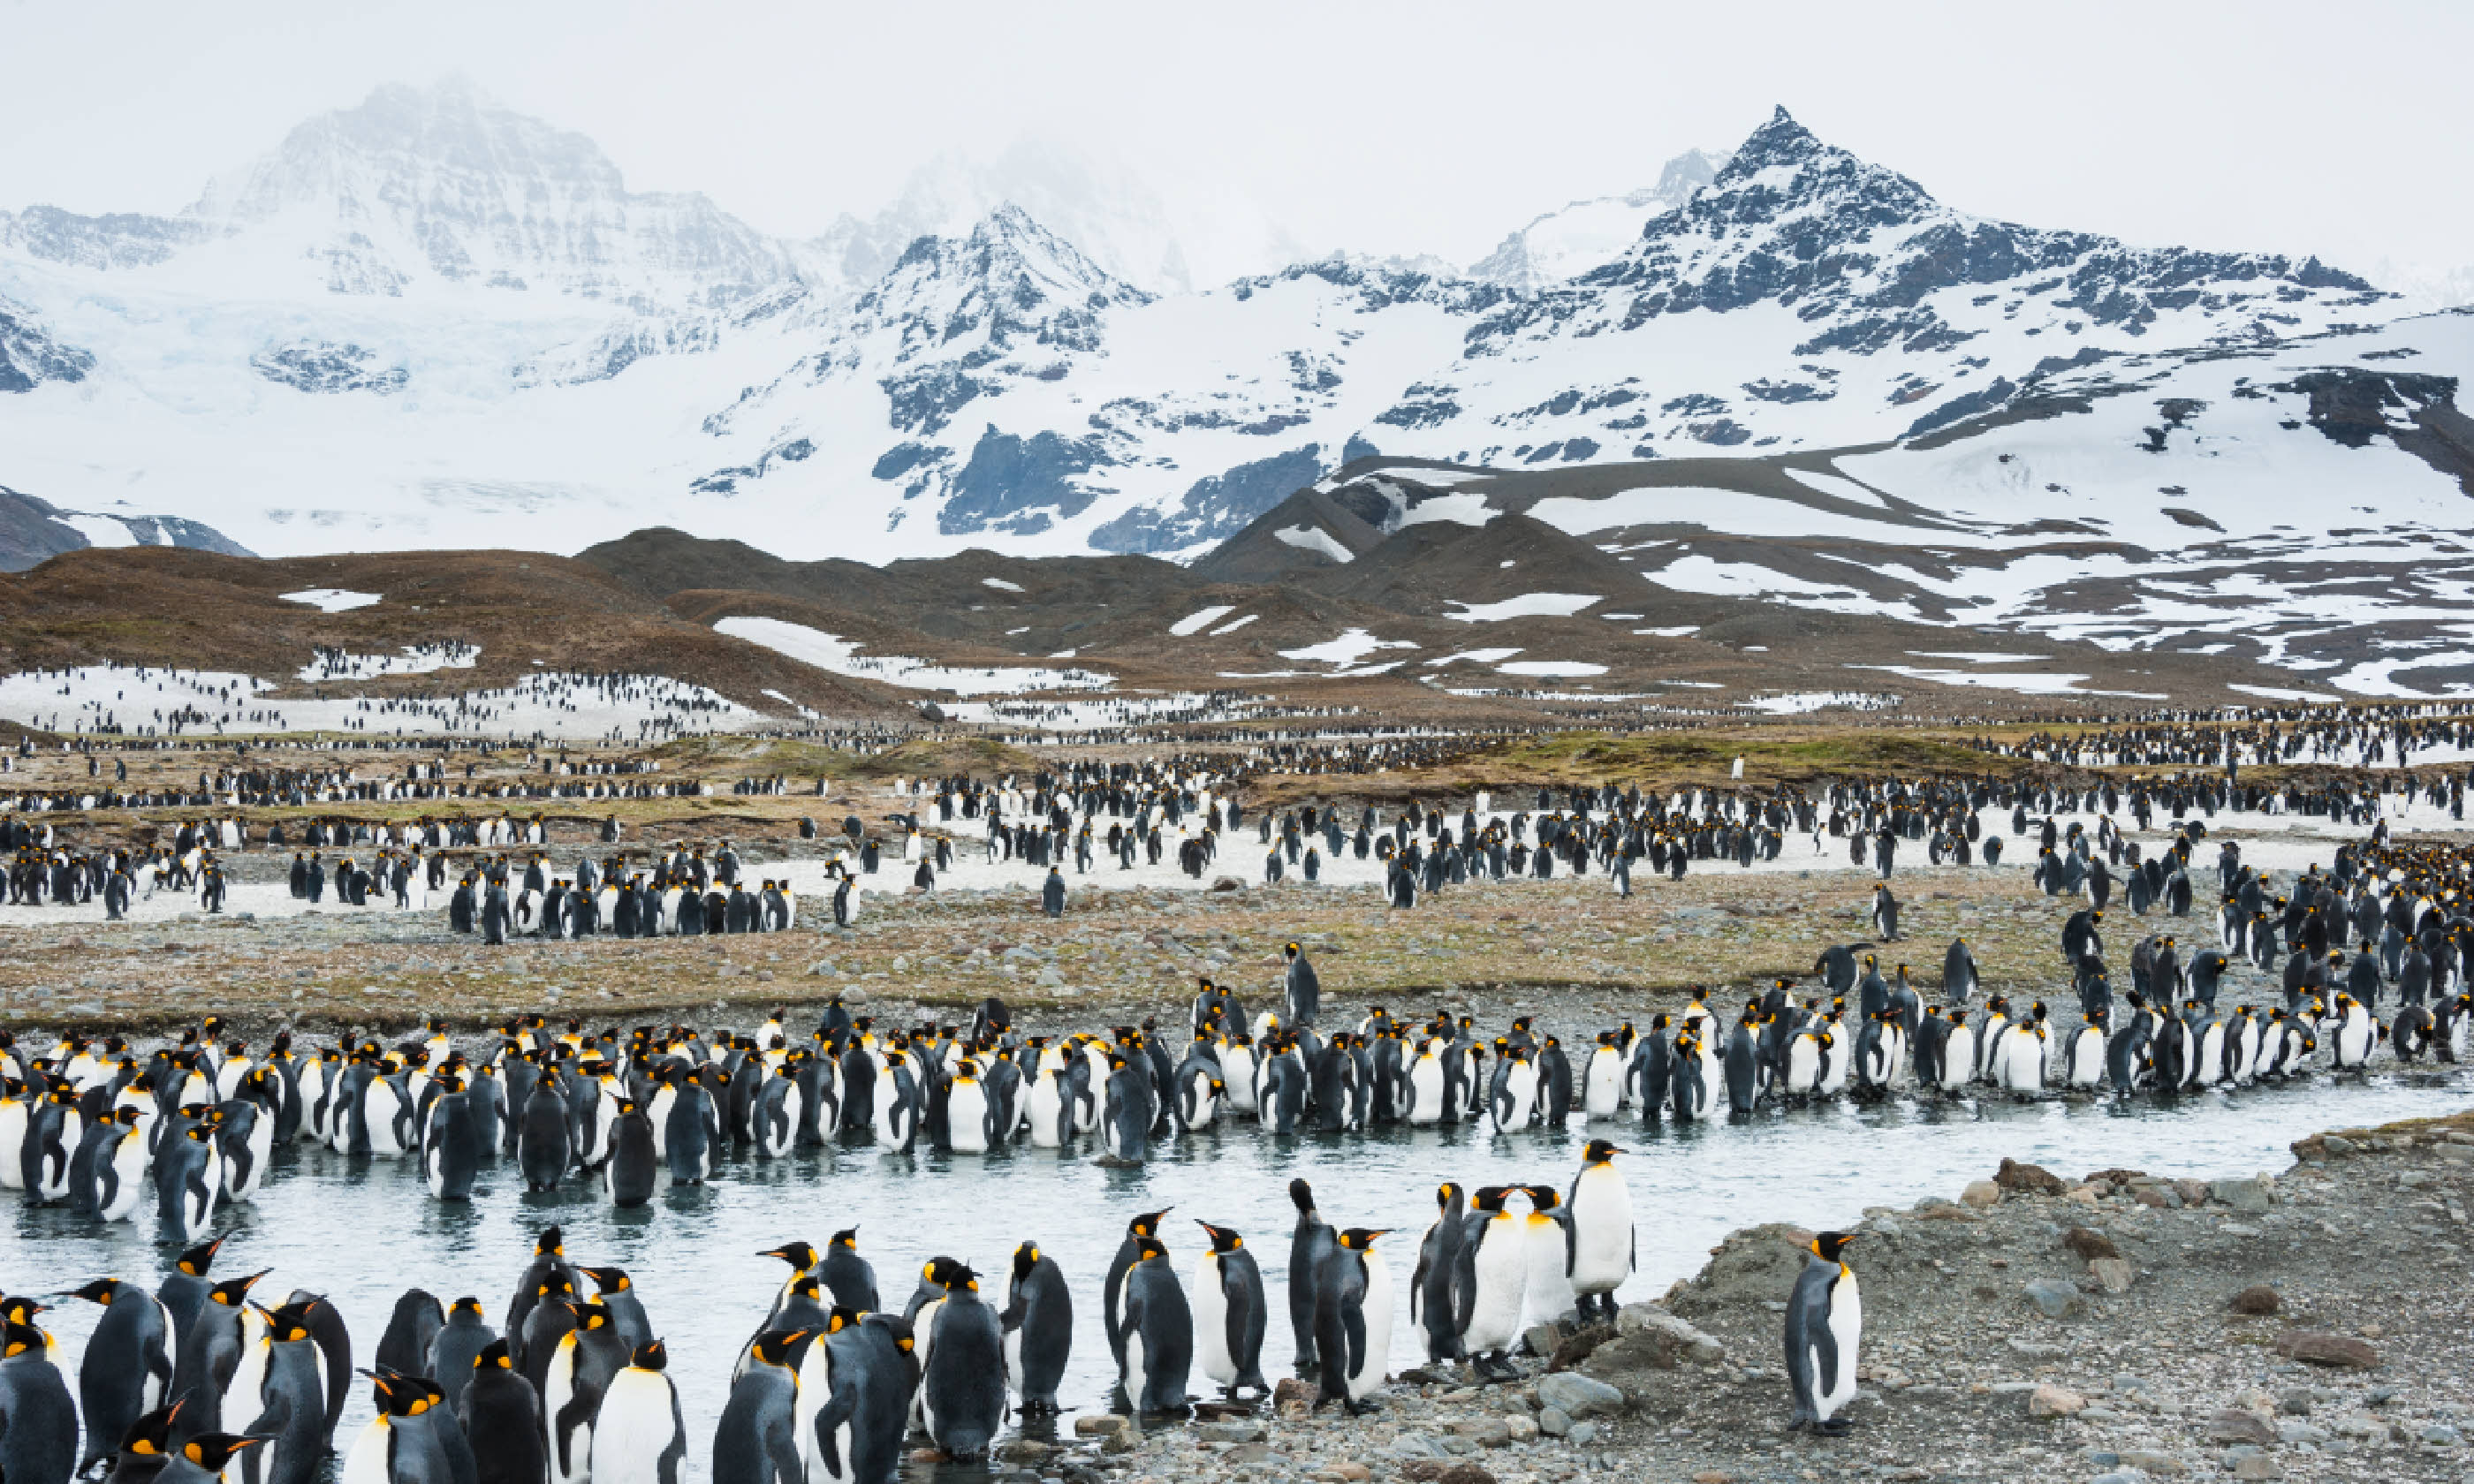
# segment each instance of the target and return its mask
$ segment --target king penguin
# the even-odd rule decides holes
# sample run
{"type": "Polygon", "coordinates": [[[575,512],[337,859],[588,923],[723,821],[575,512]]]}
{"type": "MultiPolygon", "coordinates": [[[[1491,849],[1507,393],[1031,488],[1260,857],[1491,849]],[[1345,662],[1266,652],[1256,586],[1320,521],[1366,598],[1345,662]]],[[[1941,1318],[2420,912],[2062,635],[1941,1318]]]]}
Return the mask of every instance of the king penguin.
{"type": "Polygon", "coordinates": [[[606,1389],[591,1449],[591,1476],[594,1484],[677,1484],[688,1445],[675,1386],[666,1373],[667,1354],[660,1340],[637,1348],[627,1366],[618,1372],[606,1389]]]}
{"type": "Polygon", "coordinates": [[[1198,1256],[1194,1278],[1193,1304],[1197,1356],[1202,1375],[1233,1399],[1241,1389],[1250,1389],[1262,1397],[1272,1390],[1260,1371],[1260,1353],[1267,1328],[1267,1304],[1259,1268],[1239,1233],[1198,1220],[1209,1237],[1210,1247],[1198,1256]]]}
{"type": "Polygon", "coordinates": [[[1841,1254],[1854,1235],[1825,1231],[1809,1243],[1810,1258],[1798,1276],[1788,1302],[1784,1334],[1785,1360],[1794,1399],[1792,1426],[1832,1434],[1844,1432],[1850,1424],[1838,1414],[1856,1398],[1861,1322],[1860,1295],[1856,1276],[1841,1254]]]}
{"type": "Polygon", "coordinates": [[[795,1421],[799,1384],[790,1365],[790,1350],[809,1337],[806,1329],[766,1332],[758,1339],[745,1371],[734,1381],[714,1437],[710,1478],[714,1484],[804,1484],[806,1474],[795,1421]]]}
{"type": "Polygon", "coordinates": [[[925,1430],[949,1460],[970,1462],[983,1458],[1004,1422],[1007,1409],[1006,1353],[1000,1316],[980,1298],[976,1272],[949,1258],[938,1258],[930,1264],[929,1280],[943,1289],[943,1296],[923,1306],[912,1325],[921,1372],[918,1395],[925,1430]]]}
{"type": "Polygon", "coordinates": [[[1339,1233],[1317,1276],[1316,1303],[1318,1350],[1322,1360],[1316,1405],[1338,1400],[1349,1413],[1361,1415],[1374,1409],[1370,1396],[1387,1380],[1394,1298],[1387,1265],[1375,1246],[1384,1230],[1349,1229],[1339,1233]]]}
{"type": "Polygon", "coordinates": [[[1013,1254],[1007,1304],[1001,1318],[1007,1351],[1006,1375],[1015,1390],[1025,1416],[1055,1416],[1062,1410],[1055,1395],[1072,1352],[1073,1309],[1070,1292],[1055,1261],[1042,1253],[1035,1242],[1024,1242],[1013,1254]]]}
{"type": "Polygon", "coordinates": [[[1466,1197],[1458,1183],[1444,1182],[1437,1190],[1438,1216],[1422,1238],[1410,1287],[1411,1318],[1425,1333],[1427,1359],[1437,1362],[1460,1358],[1457,1321],[1456,1281],[1466,1197]]]}
{"type": "Polygon", "coordinates": [[[546,1476],[544,1431],[538,1393],[517,1369],[505,1339],[497,1339],[485,1346],[474,1359],[455,1412],[478,1463],[478,1484],[541,1484],[546,1476]]]}
{"type": "Polygon", "coordinates": [[[1182,1415],[1188,1408],[1187,1391],[1194,1343],[1192,1311],[1164,1246],[1152,1237],[1138,1240],[1136,1258],[1124,1276],[1120,1304],[1124,1334],[1124,1358],[1119,1380],[1131,1411],[1140,1416],[1182,1415]]]}
{"type": "Polygon", "coordinates": [[[1631,1276],[1637,1264],[1637,1237],[1627,1183],[1612,1161],[1624,1152],[1606,1139],[1592,1140],[1586,1148],[1566,1202],[1572,1238],[1570,1278],[1581,1324],[1613,1324],[1617,1315],[1613,1292],[1631,1276]]]}
{"type": "Polygon", "coordinates": [[[1499,1380],[1506,1375],[1505,1353],[1518,1336],[1529,1265],[1525,1218],[1505,1212],[1508,1187],[1488,1185],[1473,1193],[1465,1222],[1458,1259],[1457,1322],[1461,1351],[1481,1381],[1499,1380]]]}
{"type": "Polygon", "coordinates": [[[102,1305],[105,1312],[87,1341],[79,1371],[79,1398],[86,1434],[85,1453],[77,1466],[80,1473],[108,1459],[137,1419],[162,1405],[168,1393],[173,1372],[170,1353],[172,1325],[168,1309],[158,1299],[133,1284],[103,1278],[73,1291],[75,1296],[102,1305]]]}

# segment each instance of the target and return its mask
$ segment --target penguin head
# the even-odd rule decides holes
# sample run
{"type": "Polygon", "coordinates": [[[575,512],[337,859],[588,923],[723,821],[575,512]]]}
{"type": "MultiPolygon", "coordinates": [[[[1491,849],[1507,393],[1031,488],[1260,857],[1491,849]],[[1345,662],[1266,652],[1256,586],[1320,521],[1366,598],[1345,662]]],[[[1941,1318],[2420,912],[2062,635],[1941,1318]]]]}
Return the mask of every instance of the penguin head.
{"type": "MultiPolygon", "coordinates": [[[[199,1434],[181,1446],[182,1456],[189,1463],[203,1470],[210,1476],[220,1478],[230,1460],[248,1448],[271,1441],[270,1437],[215,1432],[199,1434]]],[[[145,1451],[152,1453],[158,1450],[150,1446],[145,1451]]],[[[136,1442],[149,1441],[140,1437],[136,1442]]]]}
{"type": "Polygon", "coordinates": [[[317,1301],[312,1300],[295,1304],[289,1304],[273,1310],[261,1310],[267,1317],[269,1338],[279,1343],[310,1339],[309,1318],[317,1301]]]}
{"type": "Polygon", "coordinates": [[[1584,1166],[1607,1165],[1617,1155],[1627,1153],[1611,1141],[1604,1139],[1593,1139],[1586,1147],[1584,1153],[1584,1166]]]}
{"type": "Polygon", "coordinates": [[[1509,1194],[1509,1188],[1504,1186],[1489,1186],[1479,1188],[1470,1197],[1470,1205],[1473,1210],[1493,1214],[1501,1214],[1503,1206],[1509,1194]]]}
{"type": "Polygon", "coordinates": [[[1166,1259],[1168,1251],[1161,1242],[1152,1236],[1143,1236],[1135,1239],[1134,1260],[1138,1263],[1155,1258],[1166,1259]]]}
{"type": "Polygon", "coordinates": [[[829,1241],[829,1247],[845,1249],[856,1252],[857,1226],[835,1233],[829,1241]]]}
{"type": "Polygon", "coordinates": [[[71,1291],[69,1296],[107,1305],[112,1302],[119,1285],[114,1279],[98,1279],[71,1291]]]}
{"type": "Polygon", "coordinates": [[[1339,1233],[1337,1240],[1342,1249],[1359,1252],[1370,1251],[1377,1237],[1387,1234],[1391,1229],[1347,1229],[1339,1233]]]}
{"type": "Polygon", "coordinates": [[[1198,1218],[1196,1223],[1204,1229],[1210,1239],[1212,1252],[1216,1255],[1225,1255],[1242,1248],[1244,1238],[1235,1231],[1217,1226],[1198,1218]]]}
{"type": "MultiPolygon", "coordinates": [[[[819,1259],[819,1254],[806,1241],[795,1241],[777,1248],[757,1254],[761,1257],[776,1257],[790,1265],[794,1270],[803,1273],[814,1266],[819,1259]]],[[[836,1240],[840,1241],[838,1233],[836,1240]]]]}
{"type": "Polygon", "coordinates": [[[481,1303],[475,1298],[469,1296],[457,1299],[448,1309],[450,1320],[458,1316],[468,1315],[476,1320],[481,1320],[484,1312],[481,1303]]]}
{"type": "Polygon", "coordinates": [[[262,1271],[218,1283],[209,1289],[208,1298],[213,1302],[228,1307],[239,1308],[245,1302],[250,1289],[272,1270],[262,1271]]]}
{"type": "Polygon", "coordinates": [[[1833,1232],[1826,1232],[1816,1234],[1809,1244],[1807,1250],[1827,1262],[1841,1262],[1843,1250],[1857,1238],[1857,1234],[1833,1232]]]}
{"type": "Polygon", "coordinates": [[[569,1302],[566,1305],[573,1315],[578,1330],[592,1330],[607,1328],[612,1322],[611,1312],[607,1305],[597,1301],[587,1303],[569,1302]]]}
{"type": "Polygon", "coordinates": [[[216,1253],[230,1237],[220,1236],[209,1241],[191,1248],[179,1255],[175,1264],[182,1274],[191,1277],[205,1277],[216,1253]]]}

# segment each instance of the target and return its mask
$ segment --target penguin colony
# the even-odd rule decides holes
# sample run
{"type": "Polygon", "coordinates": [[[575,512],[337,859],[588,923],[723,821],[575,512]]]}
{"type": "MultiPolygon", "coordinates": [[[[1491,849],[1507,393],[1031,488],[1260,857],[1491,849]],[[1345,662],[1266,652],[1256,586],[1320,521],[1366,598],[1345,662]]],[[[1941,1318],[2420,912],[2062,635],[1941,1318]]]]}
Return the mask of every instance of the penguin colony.
{"type": "MultiPolygon", "coordinates": [[[[559,1227],[542,1232],[497,1324],[474,1296],[447,1303],[417,1287],[398,1299],[369,1368],[353,1371],[352,1335],[328,1299],[297,1289],[278,1304],[256,1294],[267,1272],[215,1279],[221,1237],[187,1248],[158,1290],[106,1278],[73,1291],[106,1310],[78,1363],[75,1400],[33,1297],[0,1296],[0,1468],[12,1484],[57,1484],[94,1471],[114,1481],[215,1480],[239,1457],[246,1480],[309,1484],[322,1476],[355,1374],[369,1379],[375,1416],[342,1452],[339,1484],[677,1484],[691,1441],[663,1343],[627,1271],[569,1261],[559,1227]]],[[[1064,1273],[1033,1241],[1014,1249],[1002,1308],[982,1294],[981,1275],[949,1256],[927,1260],[899,1312],[882,1306],[876,1272],[846,1229],[821,1249],[798,1240],[767,1252],[789,1269],[740,1354],[708,1448],[715,1484],[888,1484],[915,1436],[957,1461],[983,1458],[1010,1415],[1052,1416],[1074,1342],[1075,1304],[1064,1273]]],[[[1482,1376],[1498,1376],[1525,1319],[1601,1316],[1634,1263],[1632,1209],[1610,1142],[1592,1141],[1570,1186],[1484,1187],[1467,1201],[1447,1183],[1407,1284],[1433,1362],[1469,1357],[1482,1376]]],[[[1205,1221],[1189,1280],[1174,1261],[1161,1211],[1135,1216],[1104,1281],[1103,1328],[1118,1367],[1110,1405],[1152,1417],[1187,1415],[1202,1386],[1251,1403],[1269,1395],[1262,1352],[1271,1326],[1261,1272],[1242,1233],[1205,1221]]],[[[1333,1229],[1300,1178],[1287,1262],[1295,1370],[1316,1383],[1316,1403],[1365,1414],[1391,1373],[1395,1282],[1375,1228],[1333,1229]]]]}

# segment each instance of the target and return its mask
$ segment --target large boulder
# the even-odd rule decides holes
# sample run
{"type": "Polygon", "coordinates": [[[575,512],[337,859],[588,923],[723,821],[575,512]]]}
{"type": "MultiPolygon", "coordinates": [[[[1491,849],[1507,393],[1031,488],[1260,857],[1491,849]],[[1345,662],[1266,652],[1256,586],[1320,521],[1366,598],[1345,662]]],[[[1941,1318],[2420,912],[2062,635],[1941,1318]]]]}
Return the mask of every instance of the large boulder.
{"type": "Polygon", "coordinates": [[[1724,1344],[1680,1317],[1649,1304],[1634,1304],[1620,1310],[1613,1339],[1598,1345],[1579,1366],[1582,1375],[1602,1378],[1647,1370],[1673,1371],[1686,1365],[1715,1365],[1725,1358],[1724,1344]]]}
{"type": "Polygon", "coordinates": [[[1807,1249],[1814,1235],[1808,1229],[1773,1222],[1733,1233],[1713,1252],[1701,1273],[1676,1289],[1666,1304],[1674,1313],[1691,1318],[1741,1313],[1759,1304],[1785,1301],[1809,1255],[1807,1249]]]}

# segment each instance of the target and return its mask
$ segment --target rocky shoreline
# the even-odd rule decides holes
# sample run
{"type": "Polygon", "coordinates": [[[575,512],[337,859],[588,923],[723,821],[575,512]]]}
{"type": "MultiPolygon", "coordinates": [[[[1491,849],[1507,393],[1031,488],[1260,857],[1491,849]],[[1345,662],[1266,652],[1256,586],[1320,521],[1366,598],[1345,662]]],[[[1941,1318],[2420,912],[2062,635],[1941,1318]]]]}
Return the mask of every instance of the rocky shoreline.
{"type": "Polygon", "coordinates": [[[1263,1416],[1213,1416],[1189,1425],[1142,1427],[1116,1417],[1083,1417],[1061,1447],[1026,1439],[1007,1446],[1000,1465],[1078,1484],[1555,1484],[1586,1477],[1734,1484],[1872,1478],[2130,1484],[2186,1477],[2462,1481],[2474,1472],[2474,1299],[2466,1211],[2474,1205],[2474,1113],[2302,1138],[2288,1171],[2198,1182],[2109,1169],[2076,1180],[2013,1162],[1951,1198],[1867,1211],[1851,1257],[1862,1282],[1866,1324],[1854,1431],[1837,1439],[1790,1433],[1779,1318],[1809,1233],[1775,1224],[1734,1233],[1696,1277],[1589,1334],[1535,1332],[1520,1382],[1469,1387],[1458,1367],[1407,1367],[1368,1419],[1310,1413],[1295,1381],[1263,1416]]]}

